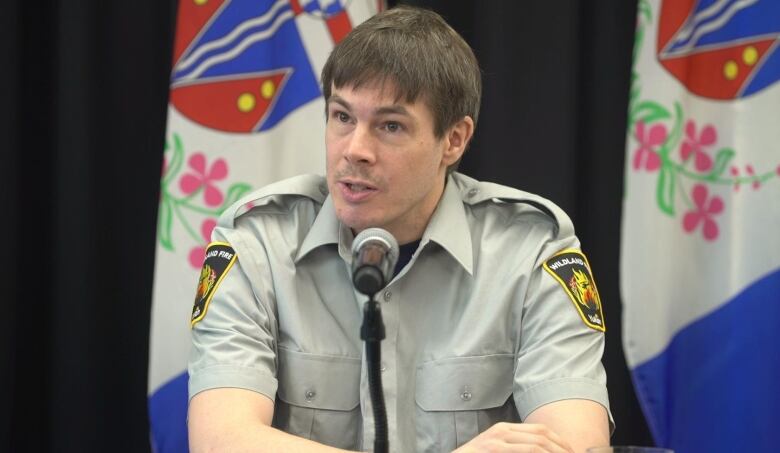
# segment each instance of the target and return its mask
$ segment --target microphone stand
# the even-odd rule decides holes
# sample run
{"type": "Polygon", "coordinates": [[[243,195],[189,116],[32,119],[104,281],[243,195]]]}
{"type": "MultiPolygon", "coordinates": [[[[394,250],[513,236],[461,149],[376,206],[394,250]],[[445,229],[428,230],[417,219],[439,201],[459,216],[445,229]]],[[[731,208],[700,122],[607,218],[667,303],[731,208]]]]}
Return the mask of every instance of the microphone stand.
{"type": "Polygon", "coordinates": [[[385,337],[385,329],[379,304],[375,299],[376,294],[392,279],[392,271],[397,263],[399,248],[396,239],[388,232],[379,228],[368,228],[360,232],[354,239],[352,247],[353,258],[352,265],[352,280],[356,290],[368,296],[368,300],[364,305],[360,337],[365,343],[367,374],[369,386],[369,392],[372,403],[375,427],[374,453],[387,453],[389,444],[387,416],[381,378],[381,342],[385,337]]]}
{"type": "Polygon", "coordinates": [[[375,300],[374,295],[370,295],[368,301],[364,304],[363,317],[363,322],[360,333],[361,339],[365,341],[365,345],[370,398],[371,398],[375,425],[374,453],[388,453],[388,432],[387,417],[381,377],[381,342],[385,337],[385,328],[379,303],[375,300]]]}

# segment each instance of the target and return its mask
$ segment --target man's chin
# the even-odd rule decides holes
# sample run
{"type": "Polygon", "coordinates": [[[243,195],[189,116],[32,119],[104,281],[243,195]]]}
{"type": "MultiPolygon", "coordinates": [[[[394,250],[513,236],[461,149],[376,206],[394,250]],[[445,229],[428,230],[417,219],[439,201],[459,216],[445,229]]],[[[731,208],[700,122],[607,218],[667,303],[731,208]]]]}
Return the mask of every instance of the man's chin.
{"type": "Polygon", "coordinates": [[[373,219],[358,215],[355,213],[343,213],[341,216],[337,210],[337,216],[340,222],[352,230],[356,234],[368,228],[379,226],[381,227],[380,223],[378,219],[373,219]]]}
{"type": "Polygon", "coordinates": [[[333,202],[336,215],[340,222],[354,231],[358,232],[368,228],[377,227],[384,228],[387,222],[389,207],[385,204],[373,203],[351,204],[334,197],[333,202]]]}
{"type": "Polygon", "coordinates": [[[342,221],[342,224],[346,226],[352,230],[355,235],[366,229],[378,226],[377,224],[372,222],[346,222],[342,221]]]}

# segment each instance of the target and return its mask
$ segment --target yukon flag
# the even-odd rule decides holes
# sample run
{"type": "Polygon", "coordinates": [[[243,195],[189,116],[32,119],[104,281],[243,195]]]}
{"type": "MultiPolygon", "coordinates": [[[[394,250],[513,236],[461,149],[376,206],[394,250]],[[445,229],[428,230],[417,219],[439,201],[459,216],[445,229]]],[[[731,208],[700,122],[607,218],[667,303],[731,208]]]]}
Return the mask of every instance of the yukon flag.
{"type": "Polygon", "coordinates": [[[679,453],[777,451],[777,412],[780,405],[780,138],[780,4],[775,0],[639,0],[628,130],[621,255],[621,284],[625,351],[639,399],[656,442],[679,453]]]}
{"type": "Polygon", "coordinates": [[[371,0],[181,0],[179,4],[160,199],[151,327],[148,393],[152,444],[156,452],[186,452],[187,364],[190,342],[189,321],[205,249],[219,214],[248,191],[296,174],[324,172],[324,103],[319,85],[319,74],[334,44],[340,41],[354,26],[382,9],[383,1],[371,0]]]}

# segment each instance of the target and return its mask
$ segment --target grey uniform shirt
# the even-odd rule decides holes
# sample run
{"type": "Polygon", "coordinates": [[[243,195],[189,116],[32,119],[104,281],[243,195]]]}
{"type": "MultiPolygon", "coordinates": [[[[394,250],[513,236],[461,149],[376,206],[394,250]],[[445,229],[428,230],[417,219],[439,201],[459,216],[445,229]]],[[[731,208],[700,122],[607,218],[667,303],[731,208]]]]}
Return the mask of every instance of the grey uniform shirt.
{"type": "MultiPolygon", "coordinates": [[[[580,247],[569,219],[558,207],[540,197],[503,186],[480,182],[454,172],[412,258],[379,296],[387,335],[382,344],[382,374],[392,452],[451,451],[499,421],[521,421],[540,405],[564,399],[589,399],[609,407],[602,363],[604,333],[587,326],[564,287],[541,265],[559,251],[580,247]]],[[[193,346],[189,363],[189,397],[209,388],[232,387],[254,390],[275,401],[273,426],[296,435],[341,448],[370,450],[373,445],[374,425],[359,330],[365,298],[353,290],[350,277],[352,231],[339,224],[323,177],[302,175],[261,189],[222,214],[212,240],[230,245],[238,258],[223,276],[192,330],[193,346]]]]}

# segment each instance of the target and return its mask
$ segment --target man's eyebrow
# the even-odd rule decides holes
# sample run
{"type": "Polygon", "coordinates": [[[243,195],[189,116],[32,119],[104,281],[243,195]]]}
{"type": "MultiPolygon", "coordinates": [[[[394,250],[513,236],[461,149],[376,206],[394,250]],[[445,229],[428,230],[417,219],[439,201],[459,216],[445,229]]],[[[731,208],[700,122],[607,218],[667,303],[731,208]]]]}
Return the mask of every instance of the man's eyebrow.
{"type": "MultiPolygon", "coordinates": [[[[403,105],[395,104],[393,105],[383,106],[375,109],[373,113],[377,115],[390,114],[397,114],[407,116],[412,116],[410,112],[403,105]]],[[[351,111],[352,107],[350,103],[344,99],[339,96],[334,94],[328,100],[328,105],[335,103],[340,105],[347,110],[351,111]]]]}
{"type": "Polygon", "coordinates": [[[351,105],[345,100],[339,96],[334,94],[328,99],[328,104],[334,103],[338,103],[346,109],[351,111],[351,105]]]}
{"type": "Polygon", "coordinates": [[[407,116],[411,116],[408,110],[402,105],[392,105],[378,108],[375,112],[377,114],[398,114],[407,116]]]}

